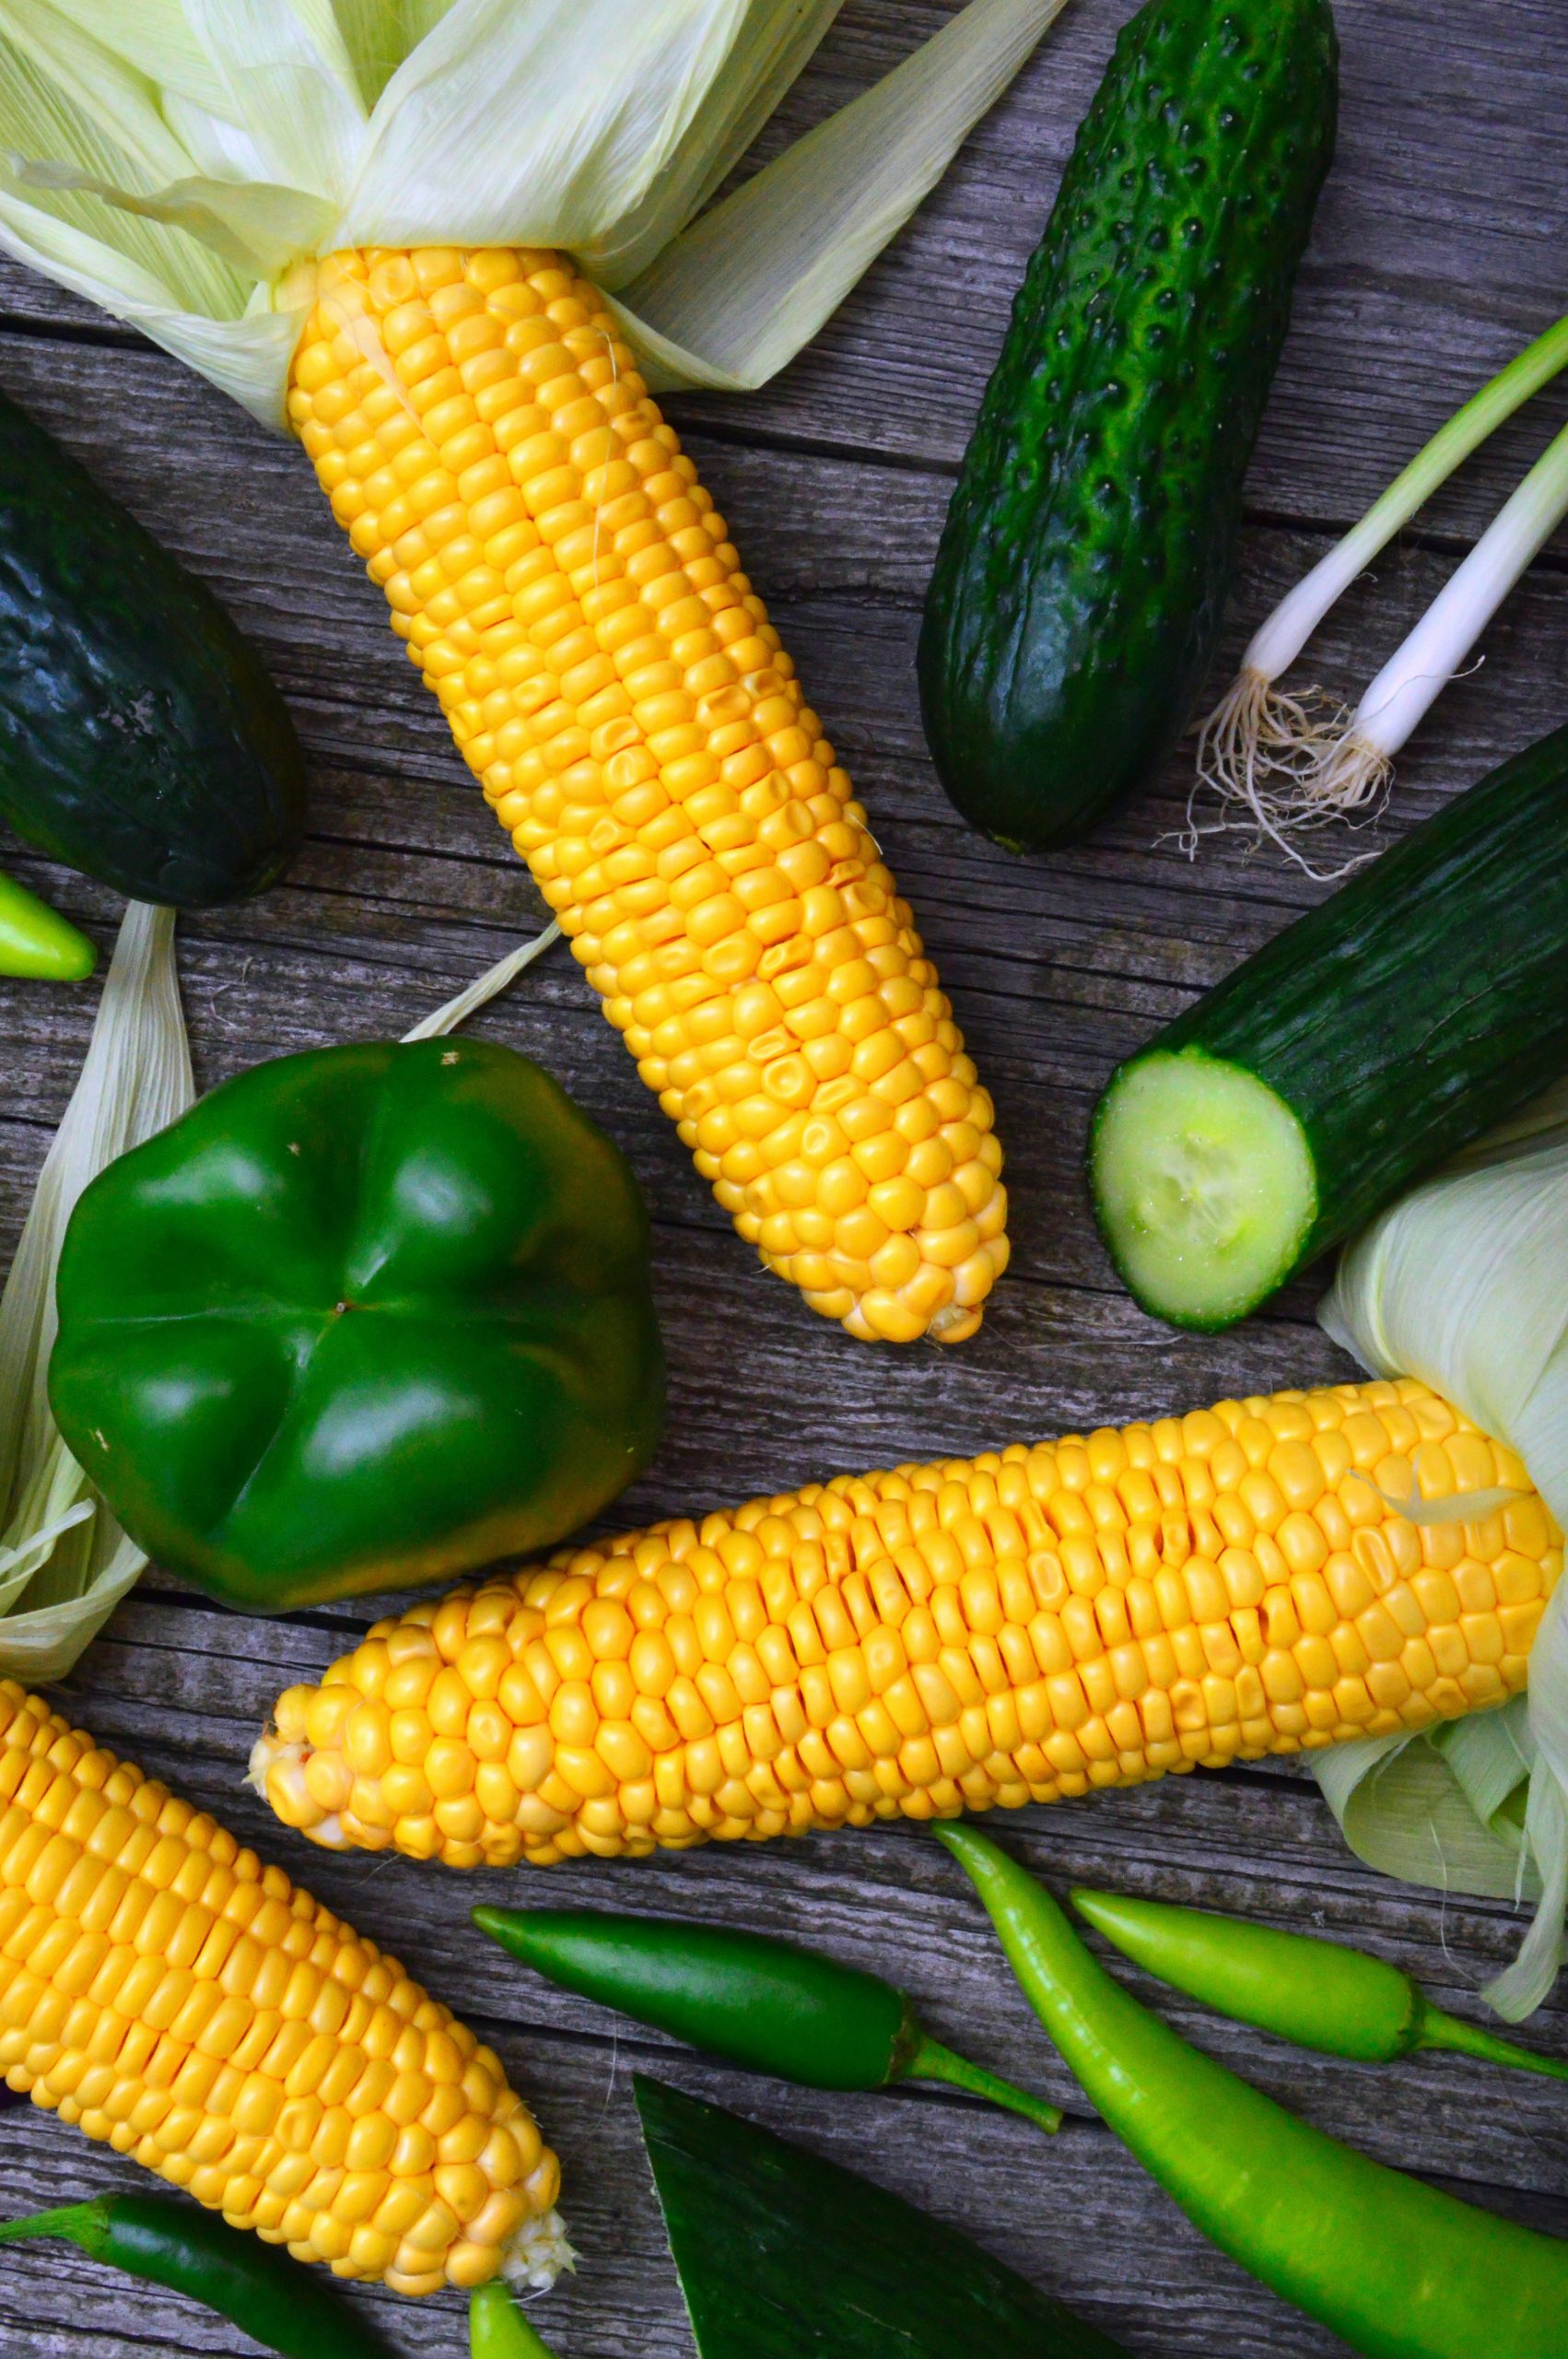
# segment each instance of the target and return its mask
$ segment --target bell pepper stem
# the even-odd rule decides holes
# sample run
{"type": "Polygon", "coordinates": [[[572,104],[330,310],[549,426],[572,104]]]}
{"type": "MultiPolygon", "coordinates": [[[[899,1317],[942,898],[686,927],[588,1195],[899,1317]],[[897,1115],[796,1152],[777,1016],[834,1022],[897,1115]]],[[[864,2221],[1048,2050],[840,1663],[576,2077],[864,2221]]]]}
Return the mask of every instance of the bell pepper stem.
{"type": "Polygon", "coordinates": [[[1529,2050],[1429,2004],[1423,2010],[1416,2044],[1419,2048],[1452,2050],[1496,2063],[1562,2080],[1568,2080],[1568,2061],[1529,2050]]]}
{"type": "Polygon", "coordinates": [[[1060,2109],[1017,2088],[957,2054],[927,2035],[920,2032],[901,2077],[941,2081],[982,2097],[1029,2120],[1049,2135],[1059,2130],[1063,2118],[1060,2109]]]}

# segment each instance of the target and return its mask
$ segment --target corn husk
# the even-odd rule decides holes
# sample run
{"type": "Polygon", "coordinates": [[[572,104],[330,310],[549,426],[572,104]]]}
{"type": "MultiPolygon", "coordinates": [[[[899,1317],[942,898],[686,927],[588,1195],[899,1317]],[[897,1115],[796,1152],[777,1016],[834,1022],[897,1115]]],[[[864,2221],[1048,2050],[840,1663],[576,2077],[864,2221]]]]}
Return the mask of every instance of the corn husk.
{"type": "MultiPolygon", "coordinates": [[[[1375,1373],[1417,1375],[1518,1453],[1560,1523],[1568,1528],[1568,1085],[1563,1085],[1397,1203],[1349,1246],[1319,1315],[1328,1332],[1375,1373]]],[[[1559,1583],[1532,1650],[1528,1697],[1421,1739],[1354,1743],[1315,1757],[1315,1771],[1353,1848],[1375,1867],[1438,1888],[1535,1900],[1537,1912],[1517,1960],[1484,1993],[1499,2013],[1515,2021],[1541,2003],[1561,1964],[1568,1874],[1568,1582],[1559,1583]]]]}
{"type": "Polygon", "coordinates": [[[53,1276],[67,1220],[81,1191],[113,1157],[163,1128],[187,1109],[195,1095],[174,965],[172,910],[131,903],[122,926],[80,1077],[45,1161],[0,1304],[0,1492],[6,1516],[0,1540],[0,1672],[33,1684],[61,1677],[71,1665],[145,1567],[146,1556],[129,1540],[67,1450],[49,1410],[45,1380],[55,1329],[53,1276]]]}
{"type": "Polygon", "coordinates": [[[969,128],[1011,79],[1065,0],[973,0],[914,55],[709,210],[705,210],[834,21],[841,0],[0,0],[0,247],[144,331],[273,424],[282,424],[287,371],[321,256],[351,245],[510,244],[562,249],[615,300],[626,333],[656,384],[756,385],[802,348],[932,185],[969,128]]]}
{"type": "Polygon", "coordinates": [[[405,1042],[447,1036],[499,993],[562,935],[559,921],[552,921],[534,936],[521,944],[402,1036],[405,1042]]]}

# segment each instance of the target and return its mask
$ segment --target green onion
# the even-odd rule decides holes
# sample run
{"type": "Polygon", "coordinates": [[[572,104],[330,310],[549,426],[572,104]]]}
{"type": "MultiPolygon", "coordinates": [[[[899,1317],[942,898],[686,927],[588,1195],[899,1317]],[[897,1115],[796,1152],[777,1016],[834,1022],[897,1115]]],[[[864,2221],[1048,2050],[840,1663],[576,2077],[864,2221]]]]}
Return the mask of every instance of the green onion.
{"type": "Polygon", "coordinates": [[[1344,538],[1297,584],[1253,637],[1235,682],[1199,731],[1197,774],[1183,841],[1190,853],[1205,834],[1240,828],[1272,842],[1309,874],[1325,880],[1360,863],[1354,858],[1325,870],[1314,867],[1299,847],[1299,837],[1375,809],[1390,780],[1392,759],[1466,657],[1503,600],[1568,510],[1568,431],[1558,437],[1349,716],[1313,687],[1291,694],[1277,686],[1336,602],[1433,493],[1495,428],[1568,364],[1567,317],[1537,339],[1468,402],[1417,454],[1344,538]]]}

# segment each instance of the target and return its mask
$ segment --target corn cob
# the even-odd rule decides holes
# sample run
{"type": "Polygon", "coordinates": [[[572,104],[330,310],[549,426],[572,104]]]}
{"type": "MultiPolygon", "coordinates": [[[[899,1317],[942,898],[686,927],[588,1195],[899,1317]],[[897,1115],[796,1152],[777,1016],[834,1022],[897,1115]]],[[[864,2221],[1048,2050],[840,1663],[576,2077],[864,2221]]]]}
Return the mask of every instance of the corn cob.
{"type": "Polygon", "coordinates": [[[394,627],[447,711],[455,737],[653,1089],[741,1234],[819,1310],[863,1339],[959,1341],[972,1333],[1009,1250],[994,1119],[911,917],[691,462],[649,396],[600,297],[549,252],[430,249],[337,253],[318,267],[315,304],[295,358],[288,412],[340,520],[392,606],[394,627]]]}
{"type": "Polygon", "coordinates": [[[405,2294],[483,2283],[505,2268],[546,2283],[568,2255],[554,2206],[559,2168],[495,2055],[385,1956],[216,1825],[6,1680],[0,1684],[0,2061],[10,2086],[182,2188],[231,2222],[347,2278],[379,2278],[405,2294]]]}
{"type": "Polygon", "coordinates": [[[253,1756],[252,1776],[280,1818],[321,1843],[439,1858],[457,1867],[614,1854],[1054,1800],[1187,1769],[1422,1728],[1518,1693],[1542,1607],[1562,1567],[1562,1539],[1520,1461],[1419,1383],[1404,1379],[1222,1402],[1209,1412],[819,1486],[596,1544],[381,1623],[315,1687],[290,1687],[253,1756]],[[1470,1520],[1416,1504],[1474,1496],[1470,1520]]]}

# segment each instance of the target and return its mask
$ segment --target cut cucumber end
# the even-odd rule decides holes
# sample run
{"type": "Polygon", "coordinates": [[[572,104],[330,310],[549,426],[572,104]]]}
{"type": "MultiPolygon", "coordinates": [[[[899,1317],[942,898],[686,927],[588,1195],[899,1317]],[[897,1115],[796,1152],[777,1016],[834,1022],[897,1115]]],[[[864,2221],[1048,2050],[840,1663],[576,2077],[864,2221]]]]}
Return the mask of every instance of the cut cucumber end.
{"type": "Polygon", "coordinates": [[[1144,1309],[1174,1324],[1211,1329],[1230,1325],[1274,1291],[1294,1267],[1317,1215],[1315,1168],[1305,1133],[1291,1106],[1251,1071],[1195,1047],[1139,1057],[1115,1074],[1096,1112],[1091,1153],[1091,1174],[1096,1211],[1107,1245],[1129,1288],[1144,1309]]]}

